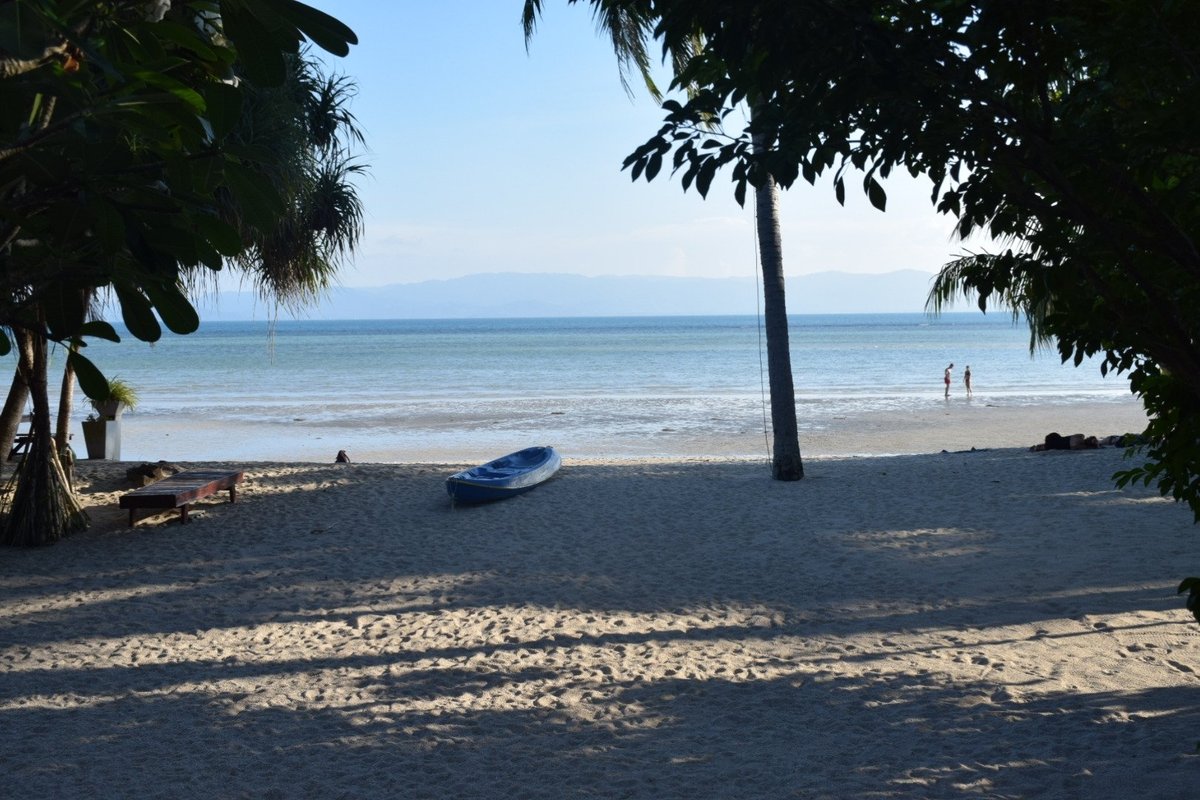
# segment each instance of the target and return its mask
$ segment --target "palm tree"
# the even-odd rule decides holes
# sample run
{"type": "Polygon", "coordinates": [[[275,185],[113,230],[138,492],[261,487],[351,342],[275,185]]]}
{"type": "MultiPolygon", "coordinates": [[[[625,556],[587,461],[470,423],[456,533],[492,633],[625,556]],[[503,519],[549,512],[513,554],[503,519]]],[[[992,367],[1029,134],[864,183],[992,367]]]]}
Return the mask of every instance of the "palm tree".
{"type": "Polygon", "coordinates": [[[352,157],[352,146],[363,144],[363,136],[347,107],[355,92],[354,84],[344,77],[323,74],[318,62],[303,54],[287,59],[287,79],[281,87],[252,89],[238,136],[248,146],[265,149],[273,155],[265,164],[268,176],[284,201],[284,208],[270,228],[239,218],[236,207],[226,207],[226,212],[240,231],[247,246],[233,261],[234,266],[253,281],[265,301],[295,310],[319,299],[329,287],[344,257],[353,252],[363,229],[363,209],[352,182],[365,168],[352,157]]]}
{"type": "Polygon", "coordinates": [[[88,519],[70,486],[53,443],[47,385],[47,341],[43,318],[38,318],[43,330],[19,336],[23,344],[19,369],[23,370],[32,402],[31,427],[32,436],[28,450],[10,481],[6,501],[8,513],[0,530],[0,544],[27,546],[52,543],[67,534],[86,528],[88,519]]]}
{"type": "MultiPolygon", "coordinates": [[[[302,55],[291,59],[283,87],[250,90],[250,99],[239,122],[242,144],[264,154],[260,162],[284,206],[269,226],[240,217],[240,208],[230,198],[222,211],[243,238],[244,249],[231,264],[249,277],[267,300],[295,309],[317,298],[328,287],[342,259],[354,250],[362,229],[362,206],[350,181],[364,169],[350,155],[350,145],[363,139],[347,107],[354,85],[344,78],[323,76],[316,61],[302,55]]],[[[0,451],[8,455],[27,397],[33,399],[32,443],[18,472],[0,533],[0,543],[23,545],[50,543],[87,524],[87,519],[68,484],[58,456],[64,446],[73,386],[69,364],[60,397],[58,429],[61,447],[54,446],[49,414],[45,322],[40,317],[32,336],[32,354],[20,364],[0,421],[0,451]]],[[[205,267],[194,267],[181,273],[197,289],[204,288],[205,267]]],[[[89,304],[90,289],[77,310],[82,315],[89,304]]],[[[24,353],[25,332],[17,332],[24,353]]]]}
{"type": "MultiPolygon", "coordinates": [[[[763,279],[765,336],[768,353],[768,368],[773,436],[772,475],[776,480],[793,481],[802,479],[804,474],[799,444],[789,339],[781,240],[778,186],[772,176],[768,175],[755,190],[756,224],[763,279]]],[[[627,76],[631,66],[639,71],[654,99],[661,100],[661,95],[651,76],[646,44],[654,35],[655,15],[645,4],[616,0],[591,0],[598,29],[608,35],[616,54],[623,85],[629,88],[627,76]]],[[[679,47],[670,49],[669,55],[677,76],[688,60],[703,44],[698,35],[684,40],[679,47]]],[[[522,17],[527,45],[534,31],[536,20],[542,12],[542,0],[526,0],[522,17]]],[[[759,135],[753,139],[754,150],[760,154],[772,145],[759,135]]]]}
{"type": "MultiPolygon", "coordinates": [[[[272,152],[271,178],[285,202],[284,212],[278,215],[275,226],[265,230],[239,218],[235,206],[225,208],[247,242],[247,248],[232,264],[256,285],[264,299],[294,310],[320,297],[336,273],[341,259],[353,251],[362,230],[362,207],[351,181],[364,169],[350,155],[350,145],[364,141],[348,106],[355,86],[344,77],[324,75],[316,61],[303,56],[289,59],[288,79],[284,86],[254,91],[242,124],[242,143],[272,152]]],[[[29,393],[21,372],[16,372],[7,404],[0,414],[0,449],[9,452],[29,393]]],[[[68,364],[60,396],[59,417],[55,437],[60,449],[64,447],[74,383],[68,364]]],[[[201,269],[186,276],[198,291],[204,288],[206,270],[201,269]]],[[[92,314],[92,291],[85,290],[81,308],[92,314]]]]}
{"type": "MultiPolygon", "coordinates": [[[[802,479],[804,474],[799,442],[790,351],[789,329],[786,305],[779,207],[779,190],[773,176],[769,175],[755,191],[756,219],[764,294],[763,316],[768,355],[768,370],[773,438],[772,475],[776,480],[793,481],[802,479]]],[[[761,135],[755,135],[753,142],[755,150],[760,152],[768,147],[761,135]]]]}

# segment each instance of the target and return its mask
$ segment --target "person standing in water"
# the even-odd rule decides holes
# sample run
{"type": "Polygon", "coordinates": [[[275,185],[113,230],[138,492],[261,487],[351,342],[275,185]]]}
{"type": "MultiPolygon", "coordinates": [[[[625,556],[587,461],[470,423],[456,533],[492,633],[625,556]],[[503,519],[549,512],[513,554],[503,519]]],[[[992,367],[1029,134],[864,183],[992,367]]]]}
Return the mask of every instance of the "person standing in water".
{"type": "Polygon", "coordinates": [[[951,384],[951,372],[954,366],[952,361],[945,370],[944,375],[945,397],[948,398],[951,384]]]}
{"type": "Polygon", "coordinates": [[[971,398],[973,394],[972,387],[972,373],[969,365],[966,365],[964,372],[964,384],[967,397],[971,398]]]}

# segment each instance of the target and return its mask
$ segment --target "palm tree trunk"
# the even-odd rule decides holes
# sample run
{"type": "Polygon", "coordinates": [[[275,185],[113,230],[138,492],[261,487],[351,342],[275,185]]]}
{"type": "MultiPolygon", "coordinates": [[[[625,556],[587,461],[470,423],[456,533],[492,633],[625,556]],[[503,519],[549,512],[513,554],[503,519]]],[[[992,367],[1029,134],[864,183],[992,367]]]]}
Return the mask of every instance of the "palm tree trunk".
{"type": "MultiPolygon", "coordinates": [[[[58,459],[65,477],[68,491],[73,492],[73,475],[75,456],[69,445],[70,437],[69,431],[75,384],[75,372],[71,361],[68,357],[64,366],[56,425],[52,447],[55,455],[58,459]]],[[[71,353],[76,352],[79,346],[74,340],[68,348],[71,353]]]]}
{"type": "MultiPolygon", "coordinates": [[[[69,429],[71,417],[71,408],[74,398],[75,374],[69,358],[64,366],[54,438],[55,449],[61,454],[66,451],[69,441],[69,429]]],[[[70,352],[75,352],[78,344],[72,343],[70,347],[70,352]]]]}
{"type": "Polygon", "coordinates": [[[12,491],[8,501],[8,513],[0,530],[0,543],[21,546],[32,546],[50,544],[70,533],[87,527],[88,518],[70,487],[53,444],[48,392],[48,359],[46,338],[35,334],[32,338],[33,351],[32,366],[28,379],[31,400],[33,406],[31,420],[32,442],[14,477],[12,491]]]}
{"type": "MultiPolygon", "coordinates": [[[[69,431],[71,416],[71,410],[74,398],[75,375],[71,360],[68,356],[64,369],[59,401],[58,413],[55,432],[55,447],[59,455],[68,452],[69,440],[70,436],[69,431]]],[[[90,287],[81,290],[82,301],[81,306],[84,310],[84,318],[78,321],[82,324],[90,312],[95,293],[90,287]]],[[[69,353],[77,352],[79,344],[73,340],[69,346],[69,353]]]]}
{"type": "MultiPolygon", "coordinates": [[[[772,475],[775,480],[794,481],[802,479],[804,475],[798,437],[785,293],[779,213],[779,191],[774,179],[769,179],[755,191],[757,229],[763,277],[764,319],[768,358],[768,368],[773,436],[772,475]]],[[[762,137],[756,135],[753,142],[756,152],[766,147],[762,137]]]]}
{"type": "Polygon", "coordinates": [[[0,414],[0,465],[7,460],[7,455],[11,450],[23,416],[26,403],[29,397],[28,374],[32,371],[33,355],[33,344],[32,335],[23,329],[14,329],[18,362],[6,401],[0,414]]]}

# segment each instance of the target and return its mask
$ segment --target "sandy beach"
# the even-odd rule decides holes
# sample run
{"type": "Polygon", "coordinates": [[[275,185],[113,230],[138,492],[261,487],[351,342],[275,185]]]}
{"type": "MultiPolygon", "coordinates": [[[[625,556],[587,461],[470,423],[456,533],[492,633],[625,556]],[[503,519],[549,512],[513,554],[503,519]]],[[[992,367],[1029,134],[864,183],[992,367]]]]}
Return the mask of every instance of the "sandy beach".
{"type": "MultiPolygon", "coordinates": [[[[282,463],[186,464],[246,469],[237,503],[216,497],[197,503],[186,526],[169,513],[128,526],[117,504],[127,464],[83,462],[76,468],[94,528],[49,548],[0,551],[0,783],[7,797],[130,798],[1191,798],[1200,782],[1200,629],[1174,591],[1180,577],[1200,573],[1192,515],[1149,489],[1115,490],[1109,476],[1126,464],[1119,449],[1038,453],[992,441],[976,427],[967,441],[925,433],[926,454],[810,458],[801,483],[775,483],[761,461],[705,458],[570,459],[554,481],[501,504],[451,509],[443,488],[450,464],[282,463]]],[[[1091,424],[1080,433],[1116,432],[1091,424]]]]}
{"type": "MultiPolygon", "coordinates": [[[[181,426],[179,418],[157,418],[133,413],[124,418],[122,455],[125,460],[331,461],[338,450],[346,449],[356,461],[394,463],[476,463],[531,444],[552,444],[568,458],[632,460],[668,457],[766,457],[767,445],[761,416],[731,430],[715,432],[712,424],[702,428],[672,427],[668,417],[649,434],[632,430],[613,435],[575,427],[569,415],[529,418],[522,429],[495,429],[487,425],[475,428],[449,416],[417,433],[410,431],[382,431],[368,427],[318,426],[281,421],[271,424],[212,421],[199,414],[181,426]]],[[[811,417],[802,408],[797,410],[802,452],[809,457],[911,454],[986,447],[1026,447],[1043,440],[1048,432],[1106,435],[1142,431],[1146,423],[1144,410],[1132,395],[1118,402],[1079,402],[1050,406],[1006,404],[954,398],[946,402],[939,395],[911,413],[864,413],[811,417]]]]}

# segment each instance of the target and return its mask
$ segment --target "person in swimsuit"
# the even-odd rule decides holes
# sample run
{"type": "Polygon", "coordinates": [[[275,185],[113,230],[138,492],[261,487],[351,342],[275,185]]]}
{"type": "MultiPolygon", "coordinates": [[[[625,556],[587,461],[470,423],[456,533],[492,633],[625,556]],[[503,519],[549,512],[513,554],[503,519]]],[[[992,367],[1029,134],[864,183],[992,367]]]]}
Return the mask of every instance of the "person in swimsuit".
{"type": "Polygon", "coordinates": [[[972,373],[969,365],[966,365],[964,372],[964,382],[966,393],[968,398],[972,397],[973,393],[972,388],[972,373]]]}
{"type": "Polygon", "coordinates": [[[944,372],[945,397],[949,397],[949,391],[951,383],[951,371],[954,365],[952,361],[944,372]]]}

